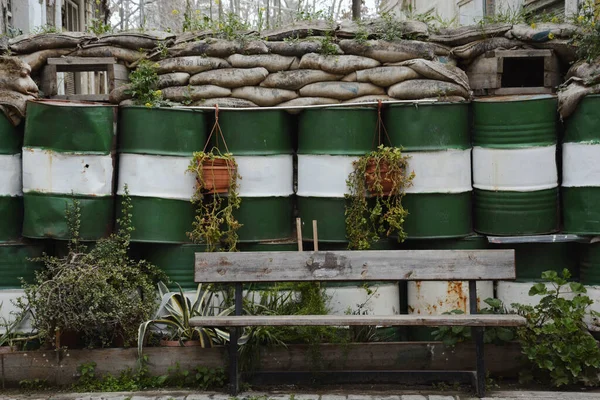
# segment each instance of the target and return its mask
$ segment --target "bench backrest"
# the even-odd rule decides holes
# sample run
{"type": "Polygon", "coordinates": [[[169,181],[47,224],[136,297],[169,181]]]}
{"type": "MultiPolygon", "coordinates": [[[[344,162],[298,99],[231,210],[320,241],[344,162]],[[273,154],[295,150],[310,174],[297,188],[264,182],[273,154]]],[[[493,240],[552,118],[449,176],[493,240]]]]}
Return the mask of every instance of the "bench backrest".
{"type": "Polygon", "coordinates": [[[331,251],[309,252],[271,252],[195,253],[195,282],[200,283],[242,283],[265,282],[321,281],[410,281],[421,280],[425,281],[472,280],[512,280],[516,278],[515,271],[514,250],[402,250],[398,251],[331,251]]]}

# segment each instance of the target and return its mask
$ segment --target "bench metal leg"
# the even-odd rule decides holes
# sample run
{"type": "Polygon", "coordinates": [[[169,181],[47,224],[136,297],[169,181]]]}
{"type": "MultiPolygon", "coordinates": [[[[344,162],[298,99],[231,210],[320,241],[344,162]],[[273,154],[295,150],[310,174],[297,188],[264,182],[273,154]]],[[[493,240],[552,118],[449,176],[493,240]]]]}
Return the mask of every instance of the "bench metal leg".
{"type": "MultiPolygon", "coordinates": [[[[232,396],[236,396],[239,392],[240,381],[239,376],[239,351],[238,340],[242,331],[241,328],[232,328],[230,331],[230,342],[228,347],[229,351],[229,391],[232,396]]],[[[236,283],[234,296],[235,306],[235,315],[242,315],[243,307],[243,285],[240,283],[236,283]]]]}
{"type": "MultiPolygon", "coordinates": [[[[486,379],[484,359],[484,341],[483,343],[484,328],[480,327],[474,327],[472,328],[476,349],[476,363],[475,386],[476,392],[479,398],[485,397],[485,389],[486,379]]],[[[469,281],[469,292],[470,314],[478,314],[477,305],[477,300],[476,281],[469,281]]]]}

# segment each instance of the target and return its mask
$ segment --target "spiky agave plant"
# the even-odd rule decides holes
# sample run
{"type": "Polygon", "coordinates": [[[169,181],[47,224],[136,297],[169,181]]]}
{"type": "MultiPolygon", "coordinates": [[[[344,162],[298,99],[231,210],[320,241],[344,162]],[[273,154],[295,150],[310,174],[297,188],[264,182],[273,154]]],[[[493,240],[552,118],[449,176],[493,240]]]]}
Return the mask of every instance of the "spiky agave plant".
{"type": "MultiPolygon", "coordinates": [[[[185,341],[198,340],[202,347],[211,347],[215,344],[224,344],[229,341],[229,333],[223,330],[214,327],[194,326],[189,325],[192,317],[213,316],[220,307],[213,307],[213,298],[215,294],[211,285],[198,285],[194,301],[185,296],[181,287],[178,283],[179,290],[175,292],[169,290],[163,282],[159,282],[158,286],[161,302],[156,315],[154,319],[146,321],[140,324],[138,335],[138,353],[141,358],[146,334],[149,326],[154,325],[161,328],[166,327],[170,332],[170,338],[176,338],[182,346],[185,341]]],[[[216,314],[220,316],[228,315],[233,311],[233,307],[229,307],[216,314]]]]}

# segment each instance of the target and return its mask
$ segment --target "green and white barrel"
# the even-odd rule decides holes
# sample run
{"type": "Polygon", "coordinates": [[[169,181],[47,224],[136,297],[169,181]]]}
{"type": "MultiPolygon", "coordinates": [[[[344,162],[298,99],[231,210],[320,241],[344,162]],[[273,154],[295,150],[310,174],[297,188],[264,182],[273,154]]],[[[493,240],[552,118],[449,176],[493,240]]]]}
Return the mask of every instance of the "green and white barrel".
{"type": "Polygon", "coordinates": [[[496,246],[492,248],[509,249],[515,249],[516,281],[497,281],[496,286],[496,297],[501,300],[508,309],[512,309],[511,304],[516,303],[534,306],[538,304],[542,296],[529,296],[529,290],[535,284],[543,281],[541,277],[543,272],[550,270],[556,271],[560,275],[564,269],[568,269],[574,276],[577,268],[577,252],[573,243],[563,242],[553,243],[524,243],[496,246]]]}
{"type": "Polygon", "coordinates": [[[69,239],[70,235],[65,216],[66,207],[72,205],[73,200],[79,200],[81,214],[80,236],[84,240],[96,240],[107,235],[112,231],[114,204],[113,189],[117,117],[117,107],[98,103],[65,102],[49,100],[28,103],[23,147],[23,189],[24,211],[23,236],[33,238],[69,239]]]}
{"type": "Polygon", "coordinates": [[[563,232],[581,235],[600,235],[600,209],[598,205],[600,201],[600,129],[600,95],[592,95],[584,98],[579,104],[576,110],[565,122],[565,132],[562,147],[562,182],[563,232]]]}
{"type": "MultiPolygon", "coordinates": [[[[581,255],[579,265],[580,271],[580,281],[585,287],[587,291],[587,295],[593,302],[589,309],[600,313],[600,243],[593,244],[580,244],[579,250],[581,255]]],[[[589,314],[584,319],[590,330],[595,333],[600,332],[600,319],[589,314]]]]}
{"type": "Polygon", "coordinates": [[[306,109],[299,115],[298,148],[298,183],[297,192],[298,210],[303,226],[302,237],[307,240],[312,240],[312,220],[318,220],[318,237],[320,242],[347,242],[345,220],[345,201],[344,196],[347,192],[346,180],[353,169],[352,163],[373,149],[377,115],[376,108],[356,108],[306,109]]]}
{"type": "Polygon", "coordinates": [[[206,128],[206,114],[198,110],[136,107],[125,107],[121,109],[120,124],[118,192],[119,199],[124,193],[126,184],[133,204],[132,224],[135,229],[132,233],[132,241],[137,242],[172,243],[181,243],[190,242],[186,234],[192,230],[192,223],[195,217],[195,209],[191,201],[196,183],[193,173],[186,172],[195,151],[201,151],[204,147],[207,137],[206,128]]]}
{"type": "MultiPolygon", "coordinates": [[[[439,282],[427,281],[409,281],[407,285],[407,302],[408,314],[427,315],[438,315],[455,310],[460,310],[468,314],[470,307],[468,281],[443,281],[439,282]]],[[[472,235],[467,237],[459,239],[429,240],[406,240],[405,245],[409,249],[428,250],[475,250],[488,248],[487,240],[484,236],[472,235]]],[[[478,309],[487,307],[483,300],[494,297],[494,286],[492,281],[477,281],[477,305],[478,309]]],[[[425,341],[431,341],[433,328],[423,327],[409,327],[408,332],[410,340],[425,341]]]]}
{"type": "Polygon", "coordinates": [[[473,144],[474,231],[491,235],[527,235],[551,233],[558,231],[558,181],[556,159],[557,128],[556,123],[557,102],[555,96],[545,95],[483,98],[472,101],[474,121],[473,144]]]}
{"type": "MultiPolygon", "coordinates": [[[[13,321],[14,317],[13,313],[18,311],[13,302],[24,295],[22,288],[21,278],[28,283],[33,283],[35,272],[44,266],[40,263],[35,262],[30,259],[42,256],[45,249],[43,244],[35,243],[8,242],[10,243],[0,243],[0,320],[3,318],[9,321],[13,321]]],[[[31,330],[31,324],[27,321],[18,328],[24,331],[31,330]]],[[[0,326],[0,335],[3,331],[3,327],[0,326]]]]}
{"type": "Polygon", "coordinates": [[[0,226],[0,241],[9,241],[16,240],[21,237],[23,218],[22,175],[22,165],[21,152],[23,136],[22,127],[14,127],[2,113],[0,116],[0,219],[2,223],[0,226]]]}
{"type": "Polygon", "coordinates": [[[270,241],[290,238],[293,234],[293,180],[294,176],[293,149],[293,119],[285,110],[267,110],[233,111],[221,111],[219,121],[228,149],[234,155],[238,168],[238,173],[242,178],[239,184],[240,207],[234,214],[241,226],[238,232],[240,242],[270,241]]]}
{"type": "Polygon", "coordinates": [[[406,104],[390,105],[385,111],[385,124],[392,146],[402,147],[405,154],[410,156],[407,167],[415,173],[412,186],[408,187],[402,205],[409,213],[405,220],[404,227],[408,239],[424,239],[465,237],[472,233],[471,204],[472,191],[471,180],[471,147],[469,127],[469,103],[436,103],[426,105],[406,104]]]}

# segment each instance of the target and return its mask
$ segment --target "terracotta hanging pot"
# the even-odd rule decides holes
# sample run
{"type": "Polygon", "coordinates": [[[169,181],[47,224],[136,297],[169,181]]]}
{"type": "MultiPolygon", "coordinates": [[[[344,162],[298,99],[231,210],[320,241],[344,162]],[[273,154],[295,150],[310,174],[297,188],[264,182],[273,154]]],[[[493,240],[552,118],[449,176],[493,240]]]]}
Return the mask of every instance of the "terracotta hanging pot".
{"type": "MultiPolygon", "coordinates": [[[[379,161],[379,171],[381,184],[383,189],[382,190],[384,196],[388,196],[392,192],[393,186],[393,182],[389,176],[389,164],[385,161],[379,161]]],[[[375,193],[374,186],[376,181],[377,173],[377,162],[373,159],[369,159],[365,171],[366,186],[370,193],[375,193]]]]}
{"type": "Polygon", "coordinates": [[[232,161],[224,159],[214,159],[212,160],[204,160],[202,163],[202,178],[204,182],[204,189],[208,194],[219,193],[225,193],[229,192],[231,177],[238,173],[235,165],[232,161]]]}

